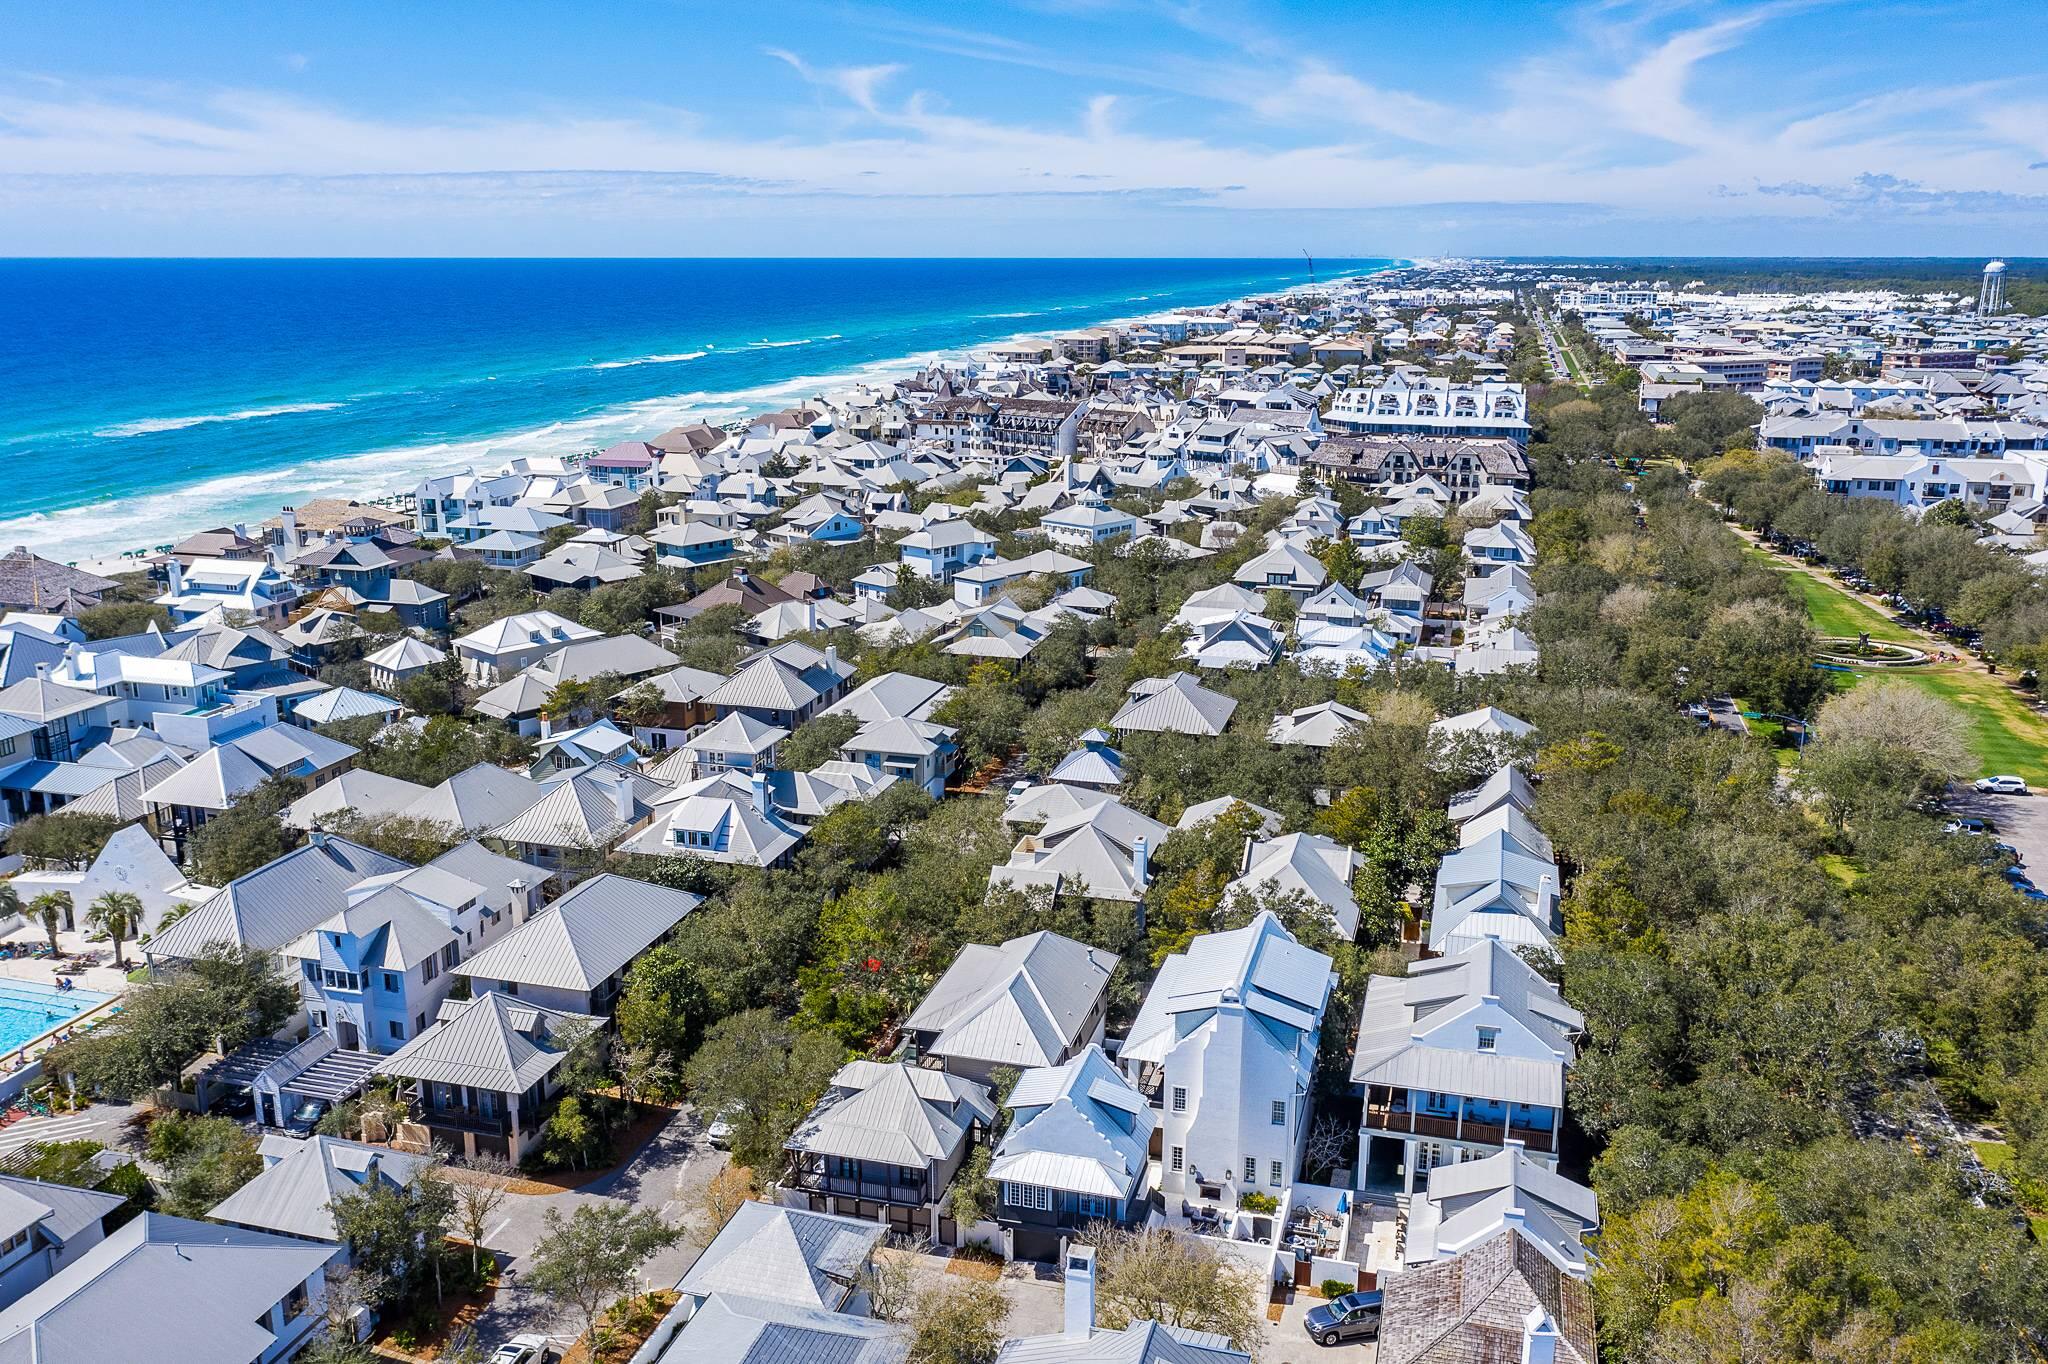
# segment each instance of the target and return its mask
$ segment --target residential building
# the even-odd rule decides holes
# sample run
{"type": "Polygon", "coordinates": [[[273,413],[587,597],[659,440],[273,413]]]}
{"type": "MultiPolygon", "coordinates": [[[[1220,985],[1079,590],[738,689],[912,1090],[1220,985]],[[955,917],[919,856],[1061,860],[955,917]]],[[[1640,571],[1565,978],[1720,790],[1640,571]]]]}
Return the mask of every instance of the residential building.
{"type": "Polygon", "coordinates": [[[1564,1106],[1565,1072],[1575,1057],[1575,1042],[1585,1018],[1565,1004],[1554,987],[1503,943],[1488,940],[1450,956],[1412,962],[1407,976],[1372,976],[1362,1008],[1351,1079],[1366,1099],[1358,1160],[1362,1186],[1414,1190],[1429,1171],[1440,1165],[1483,1158],[1516,1141],[1538,1163],[1555,1168],[1564,1106]]]}
{"type": "Polygon", "coordinates": [[[1130,687],[1130,700],[1113,717],[1110,728],[1119,733],[1178,733],[1206,737],[1221,735],[1237,705],[1235,698],[1203,688],[1193,674],[1175,673],[1166,678],[1142,679],[1130,687]]]}
{"type": "Polygon", "coordinates": [[[520,925],[461,962],[456,971],[476,993],[499,991],[524,1001],[579,1014],[610,1016],[622,991],[628,966],[653,947],[668,938],[703,900],[699,895],[605,872],[583,881],[520,925]]]}
{"type": "Polygon", "coordinates": [[[573,1043],[604,1020],[523,1001],[500,991],[490,991],[466,1001],[444,1000],[435,1022],[378,1065],[377,1072],[397,1079],[414,1121],[426,1127],[434,1142],[467,1159],[485,1152],[521,1162],[540,1143],[546,1118],[560,1092],[559,1071],[573,1043]]]}
{"type": "Polygon", "coordinates": [[[1309,1088],[1332,982],[1331,959],[1299,944],[1271,911],[1261,911],[1245,928],[1195,937],[1186,952],[1171,954],[1162,966],[1118,1055],[1118,1064],[1163,1116],[1161,1189],[1171,1201],[1195,1196],[1217,1200],[1227,1185],[1237,1193],[1282,1191],[1293,1184],[1305,1134],[1309,1088]]]}
{"type": "Polygon", "coordinates": [[[145,1212],[108,1235],[48,1281],[0,1311],[0,1358],[47,1364],[103,1364],[117,1360],[147,1360],[157,1364],[278,1364],[295,1356],[322,1327],[327,1269],[338,1249],[332,1245],[145,1212]]]}
{"type": "Polygon", "coordinates": [[[108,1218],[127,1204],[126,1196],[12,1175],[0,1175],[0,1311],[67,1268],[104,1239],[108,1218]]]}
{"type": "Polygon", "coordinates": [[[1429,1172],[1426,1192],[1410,1201],[1408,1221],[1401,1241],[1401,1260],[1410,1266],[1455,1258],[1511,1226],[1517,1226],[1562,1272],[1586,1279],[1591,1262],[1585,1243],[1599,1225],[1598,1199],[1592,1190],[1557,1173],[1553,1167],[1530,1157],[1519,1142],[1511,1141],[1495,1154],[1478,1159],[1436,1166],[1429,1172]]]}
{"type": "Polygon", "coordinates": [[[827,1211],[883,1222],[895,1234],[930,1238],[945,1245],[958,1239],[949,1217],[942,1216],[941,1201],[970,1148],[994,1125],[995,1104],[986,1085],[904,1061],[854,1060],[835,1073],[822,1098],[785,1143],[790,1163],[783,1184],[786,1198],[800,1200],[813,1211],[827,1211]]]}
{"type": "Polygon", "coordinates": [[[548,611],[534,611],[501,619],[455,639],[452,646],[469,680],[476,684],[498,683],[571,643],[599,638],[599,632],[548,611]]]}
{"type": "Polygon", "coordinates": [[[430,1157],[323,1135],[302,1138],[270,1131],[260,1138],[261,1172],[207,1212],[208,1220],[254,1231],[331,1244],[340,1241],[332,1203],[377,1188],[396,1191],[409,1187],[421,1171],[434,1163],[430,1157]]]}
{"type": "Polygon", "coordinates": [[[1000,1191],[995,1214],[1003,1229],[1007,1258],[1043,1261],[1058,1258],[1063,1240],[1098,1220],[1126,1226],[1143,1225],[1149,1217],[1148,1152],[1159,1119],[1154,1110],[1094,1043],[1058,1064],[1025,1070],[1006,1101],[1012,1118],[991,1161],[989,1177],[1000,1191]]]}
{"type": "Polygon", "coordinates": [[[903,1024],[915,1056],[952,1074],[989,1084],[998,1068],[1019,1070],[1058,1065],[1083,1048],[1102,1040],[1108,985],[1117,963],[1116,955],[1043,930],[993,946],[967,944],[903,1024]]]}
{"type": "Polygon", "coordinates": [[[1528,1364],[1598,1364],[1592,1289],[1579,1277],[1559,1271],[1529,1234],[1512,1226],[1458,1256],[1391,1275],[1385,1281],[1377,1356],[1379,1364],[1470,1364],[1476,1360],[1518,1360],[1528,1364]]]}

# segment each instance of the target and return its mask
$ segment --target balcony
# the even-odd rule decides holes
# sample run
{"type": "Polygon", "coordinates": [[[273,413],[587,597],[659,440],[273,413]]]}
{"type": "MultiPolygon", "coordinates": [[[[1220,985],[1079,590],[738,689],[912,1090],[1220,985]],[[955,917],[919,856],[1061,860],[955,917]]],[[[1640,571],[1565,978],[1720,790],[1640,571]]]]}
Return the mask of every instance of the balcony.
{"type": "Polygon", "coordinates": [[[790,1186],[803,1192],[914,1207],[921,1206],[930,1201],[923,1185],[832,1175],[799,1159],[792,1166],[788,1180],[790,1186]]]}
{"type": "Polygon", "coordinates": [[[432,1128],[496,1136],[508,1136],[511,1130],[509,1115],[502,1111],[487,1114],[477,1110],[458,1107],[436,1107],[428,1105],[415,1105],[416,1120],[432,1128]]]}

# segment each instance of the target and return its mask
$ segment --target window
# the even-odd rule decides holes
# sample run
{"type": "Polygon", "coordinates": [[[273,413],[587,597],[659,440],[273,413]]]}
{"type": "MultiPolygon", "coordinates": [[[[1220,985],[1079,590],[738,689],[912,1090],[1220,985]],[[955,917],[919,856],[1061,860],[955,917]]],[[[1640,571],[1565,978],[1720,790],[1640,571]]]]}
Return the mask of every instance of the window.
{"type": "Polygon", "coordinates": [[[392,1039],[403,1040],[405,1033],[402,1021],[392,1020],[388,1022],[388,1034],[392,1039]]]}
{"type": "Polygon", "coordinates": [[[430,956],[422,961],[421,966],[423,983],[430,982],[435,979],[439,972],[434,958],[430,956]]]}
{"type": "Polygon", "coordinates": [[[425,1016],[423,1012],[416,1015],[415,1026],[415,1031],[424,1031],[426,1024],[425,1016]]]}
{"type": "Polygon", "coordinates": [[[1483,1053],[1491,1053],[1496,1051],[1499,1033],[1499,1028],[1481,1027],[1477,1031],[1477,1049],[1483,1053]]]}
{"type": "Polygon", "coordinates": [[[1176,1145],[1171,1148],[1170,1157],[1170,1163],[1172,1171],[1179,1172],[1184,1169],[1184,1150],[1182,1146],[1176,1145]]]}
{"type": "Polygon", "coordinates": [[[1172,1109],[1176,1112],[1183,1112],[1186,1108],[1187,1090],[1183,1087],[1175,1086],[1172,1092],[1172,1109]]]}
{"type": "Polygon", "coordinates": [[[362,988],[363,976],[354,972],[325,969],[323,973],[324,982],[327,988],[348,991],[356,991],[362,988]]]}
{"type": "Polygon", "coordinates": [[[1269,1183],[1275,1186],[1284,1185],[1283,1164],[1281,1160],[1275,1159],[1270,1162],[1270,1176],[1269,1183]]]}
{"type": "Polygon", "coordinates": [[[1003,1186],[1004,1202],[1011,1206],[1040,1211],[1051,1211],[1052,1206],[1050,1190],[1045,1187],[1005,1182],[1003,1186]]]}
{"type": "Polygon", "coordinates": [[[387,972],[382,972],[382,987],[385,992],[395,993],[400,990],[400,979],[397,973],[387,972]]]}
{"type": "Polygon", "coordinates": [[[1073,1196],[1073,1208],[1078,1215],[1085,1218],[1104,1218],[1110,1215],[1108,1200],[1101,1196],[1083,1193],[1073,1196]]]}
{"type": "Polygon", "coordinates": [[[1244,1159],[1244,1182],[1248,1184],[1256,1183],[1257,1175],[1257,1157],[1247,1156],[1244,1159]]]}
{"type": "Polygon", "coordinates": [[[1286,1105],[1284,1100],[1276,1099],[1271,1102],[1271,1125],[1286,1126],[1286,1105]]]}

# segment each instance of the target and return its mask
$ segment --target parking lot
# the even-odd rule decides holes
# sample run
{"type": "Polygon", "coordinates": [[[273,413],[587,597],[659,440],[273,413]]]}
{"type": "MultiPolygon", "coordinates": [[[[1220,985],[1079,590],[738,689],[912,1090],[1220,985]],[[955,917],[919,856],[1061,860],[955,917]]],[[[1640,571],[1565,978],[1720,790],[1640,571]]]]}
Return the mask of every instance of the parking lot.
{"type": "Polygon", "coordinates": [[[1945,800],[1951,815],[1977,817],[1989,821],[1994,831],[1991,836],[2017,849],[2023,868],[2036,885],[2048,880],[2048,799],[2039,793],[2025,796],[1981,794],[1965,787],[1945,800]]]}

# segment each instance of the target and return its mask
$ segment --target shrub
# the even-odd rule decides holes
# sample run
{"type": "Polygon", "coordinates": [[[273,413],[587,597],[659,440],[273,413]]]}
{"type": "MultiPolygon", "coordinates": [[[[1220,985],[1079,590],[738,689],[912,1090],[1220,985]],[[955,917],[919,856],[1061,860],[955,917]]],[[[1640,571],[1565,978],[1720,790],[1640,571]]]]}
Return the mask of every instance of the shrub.
{"type": "Polygon", "coordinates": [[[1248,1189],[1239,1195],[1239,1208],[1255,1213],[1272,1214],[1277,1212],[1279,1206],[1278,1199],[1272,1194],[1248,1189]]]}
{"type": "Polygon", "coordinates": [[[1334,1300],[1356,1290],[1354,1284],[1347,1284],[1343,1279],[1331,1278],[1322,1281],[1318,1288],[1324,1298],[1334,1300]]]}

